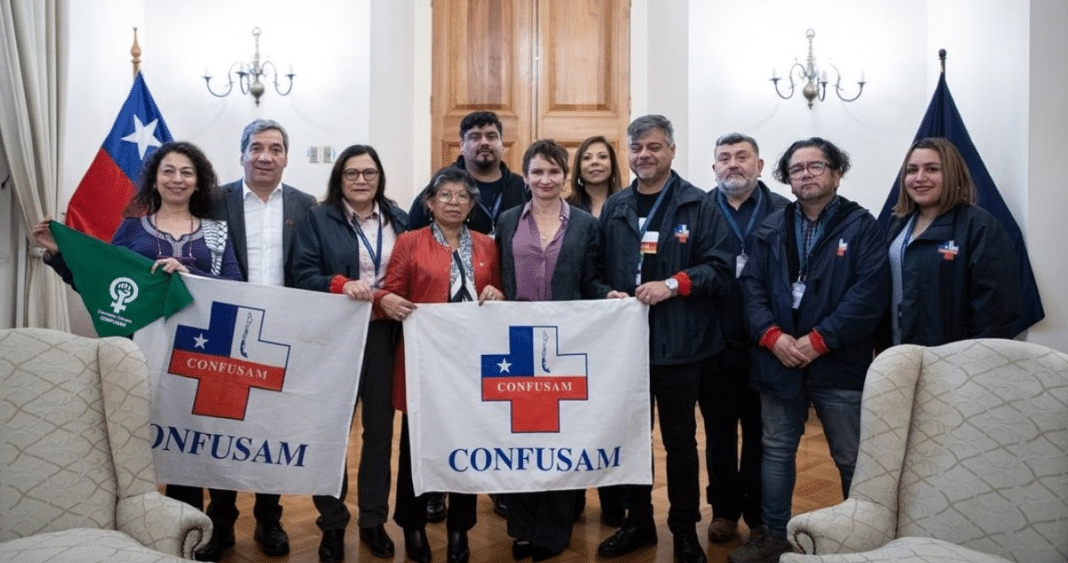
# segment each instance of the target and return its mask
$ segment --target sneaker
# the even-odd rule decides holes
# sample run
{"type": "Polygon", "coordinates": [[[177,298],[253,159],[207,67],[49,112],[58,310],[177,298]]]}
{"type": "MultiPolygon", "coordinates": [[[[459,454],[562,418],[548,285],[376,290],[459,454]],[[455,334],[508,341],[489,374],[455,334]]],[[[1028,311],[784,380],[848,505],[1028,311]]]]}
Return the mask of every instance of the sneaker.
{"type": "Polygon", "coordinates": [[[782,554],[792,552],[793,548],[786,538],[775,534],[769,531],[765,525],[751,531],[749,538],[744,545],[730,553],[728,559],[729,563],[772,563],[777,562],[782,554]]]}
{"type": "Polygon", "coordinates": [[[714,543],[726,543],[734,540],[737,536],[737,522],[723,517],[715,517],[708,528],[708,540],[714,543]]]}

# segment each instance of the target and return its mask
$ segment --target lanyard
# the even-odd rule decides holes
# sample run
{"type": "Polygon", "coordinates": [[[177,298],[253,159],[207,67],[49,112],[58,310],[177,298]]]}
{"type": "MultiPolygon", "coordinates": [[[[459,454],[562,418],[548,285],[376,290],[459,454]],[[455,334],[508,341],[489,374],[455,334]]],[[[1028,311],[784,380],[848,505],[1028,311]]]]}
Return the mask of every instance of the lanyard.
{"type": "Polygon", "coordinates": [[[742,254],[745,255],[745,242],[746,238],[751,231],[759,214],[759,210],[762,199],[759,190],[756,190],[756,199],[754,207],[748,223],[743,233],[736,222],[733,215],[726,202],[726,198],[721,191],[717,192],[717,201],[722,211],[733,231],[740,241],[742,248],[742,254]]]}
{"type": "Polygon", "coordinates": [[[661,191],[647,215],[644,223],[639,230],[639,255],[643,255],[640,250],[642,241],[651,224],[656,212],[669,188],[670,186],[666,185],[661,191]]]}
{"type": "Polygon", "coordinates": [[[488,209],[481,199],[478,199],[477,202],[484,212],[488,214],[490,220],[491,226],[495,224],[496,217],[500,209],[500,207],[503,197],[504,188],[502,187],[501,191],[495,196],[492,210],[488,209]]]}
{"type": "Polygon", "coordinates": [[[802,222],[807,220],[802,211],[795,221],[795,234],[798,247],[798,251],[800,264],[798,280],[803,282],[807,277],[807,270],[810,254],[823,234],[824,224],[821,217],[816,220],[811,239],[811,244],[805,244],[803,236],[803,231],[802,222]]]}
{"type": "Polygon", "coordinates": [[[912,239],[911,232],[913,229],[918,215],[914,213],[904,228],[904,235],[900,253],[902,263],[903,263],[907,246],[908,246],[912,239]]]}
{"type": "MultiPolygon", "coordinates": [[[[357,220],[354,213],[353,222],[353,227],[361,241],[363,241],[373,265],[376,278],[377,278],[381,264],[383,229],[380,213],[378,217],[378,235],[377,239],[376,250],[372,250],[370,242],[364,233],[357,220]]],[[[376,280],[372,280],[370,285],[375,285],[376,280]]]]}

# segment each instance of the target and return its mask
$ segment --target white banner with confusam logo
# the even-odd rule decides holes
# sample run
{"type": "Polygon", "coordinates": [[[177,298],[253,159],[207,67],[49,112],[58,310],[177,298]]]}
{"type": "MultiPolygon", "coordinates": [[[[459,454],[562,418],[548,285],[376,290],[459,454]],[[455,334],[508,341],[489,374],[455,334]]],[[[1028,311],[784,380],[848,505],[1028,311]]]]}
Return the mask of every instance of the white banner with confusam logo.
{"type": "Polygon", "coordinates": [[[166,320],[159,320],[136,333],[134,339],[145,354],[152,379],[151,437],[157,478],[162,483],[284,494],[339,496],[371,305],[339,295],[182,275],[195,302],[166,320]]]}
{"type": "Polygon", "coordinates": [[[633,299],[588,301],[421,304],[404,323],[407,403],[415,494],[427,491],[486,493],[576,489],[617,484],[648,484],[652,483],[648,373],[648,308],[633,299]]]}

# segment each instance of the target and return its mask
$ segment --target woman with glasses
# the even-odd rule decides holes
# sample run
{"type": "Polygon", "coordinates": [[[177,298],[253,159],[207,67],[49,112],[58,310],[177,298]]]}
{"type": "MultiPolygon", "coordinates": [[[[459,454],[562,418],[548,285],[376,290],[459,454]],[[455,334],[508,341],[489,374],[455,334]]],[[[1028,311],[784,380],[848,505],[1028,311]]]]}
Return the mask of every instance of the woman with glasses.
{"type": "MultiPolygon", "coordinates": [[[[597,221],[592,215],[568,204],[561,198],[568,169],[566,150],[551,140],[538,140],[529,147],[523,156],[523,175],[532,197],[530,202],[503,212],[498,220],[499,248],[502,284],[507,299],[529,301],[593,299],[604,298],[611,290],[600,279],[599,240],[597,221]]],[[[513,538],[513,558],[518,561],[530,557],[535,561],[542,561],[562,553],[570,543],[576,512],[577,494],[585,491],[563,490],[508,494],[508,532],[513,538]]]]}
{"type": "MultiPolygon", "coordinates": [[[[211,190],[217,185],[216,175],[210,162],[199,148],[189,142],[168,142],[156,149],[144,163],[141,187],[125,210],[126,217],[113,235],[111,244],[124,247],[155,261],[150,270],[161,269],[168,273],[178,272],[231,280],[241,280],[241,275],[228,235],[227,222],[209,219],[212,214],[211,190]]],[[[32,229],[35,241],[46,249],[45,262],[59,273],[65,282],[73,286],[73,277],[49,229],[51,218],[46,217],[32,229]]],[[[166,495],[203,510],[203,490],[199,487],[167,485],[166,495]]]]}
{"type": "Polygon", "coordinates": [[[591,214],[596,218],[600,216],[601,207],[608,197],[621,189],[621,176],[615,151],[605,137],[597,135],[586,139],[579,146],[574,157],[574,173],[571,180],[571,192],[566,201],[573,206],[591,214]]]}
{"type": "Polygon", "coordinates": [[[976,205],[976,192],[966,164],[954,145],[944,138],[928,138],[915,142],[910,148],[899,172],[899,196],[888,231],[892,286],[890,325],[892,345],[910,343],[931,346],[972,338],[1012,338],[1017,332],[1021,306],[1016,255],[1007,233],[995,218],[976,205]]]}
{"type": "MultiPolygon", "coordinates": [[[[478,188],[464,169],[450,167],[437,171],[424,193],[424,202],[432,219],[430,226],[405,233],[396,240],[383,287],[374,293],[376,315],[402,322],[422,303],[446,303],[470,301],[502,300],[497,252],[492,238],[470,230],[465,224],[478,196],[478,188]]],[[[408,421],[405,413],[402,423],[394,520],[403,529],[407,558],[424,563],[431,561],[431,552],[425,531],[427,494],[415,496],[412,478],[408,421]]],[[[447,520],[447,562],[464,563],[470,558],[467,533],[476,521],[476,495],[452,493],[447,520]]],[[[405,363],[403,342],[398,344],[394,371],[393,406],[406,413],[405,363]]]]}
{"type": "MultiPolygon", "coordinates": [[[[372,301],[375,291],[382,286],[397,237],[406,230],[409,216],[385,196],[386,178],[377,152],[369,145],[352,145],[342,151],[336,160],[329,177],[325,202],[311,209],[295,236],[293,274],[297,288],[342,294],[353,300],[372,301]]],[[[392,382],[394,351],[400,327],[395,320],[375,316],[368,327],[357,401],[362,402],[361,420],[362,434],[360,461],[357,478],[360,539],[377,558],[393,558],[394,544],[383,527],[388,517],[393,429],[392,382]]],[[[316,522],[323,532],[319,550],[320,562],[336,562],[343,560],[345,528],[351,516],[345,504],[348,481],[345,471],[340,498],[326,495],[312,497],[320,515],[316,522]]]]}

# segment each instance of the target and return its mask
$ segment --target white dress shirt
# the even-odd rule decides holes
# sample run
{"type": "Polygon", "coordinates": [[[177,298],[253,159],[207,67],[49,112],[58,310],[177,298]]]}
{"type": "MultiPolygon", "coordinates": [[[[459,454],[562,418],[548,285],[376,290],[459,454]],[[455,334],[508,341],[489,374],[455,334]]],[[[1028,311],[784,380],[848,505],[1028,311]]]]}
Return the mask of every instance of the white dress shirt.
{"type": "Polygon", "coordinates": [[[248,271],[248,281],[254,284],[284,286],[284,268],[282,230],[283,224],[283,202],[281,185],[276,187],[265,202],[250,189],[243,180],[242,185],[248,271]]]}

